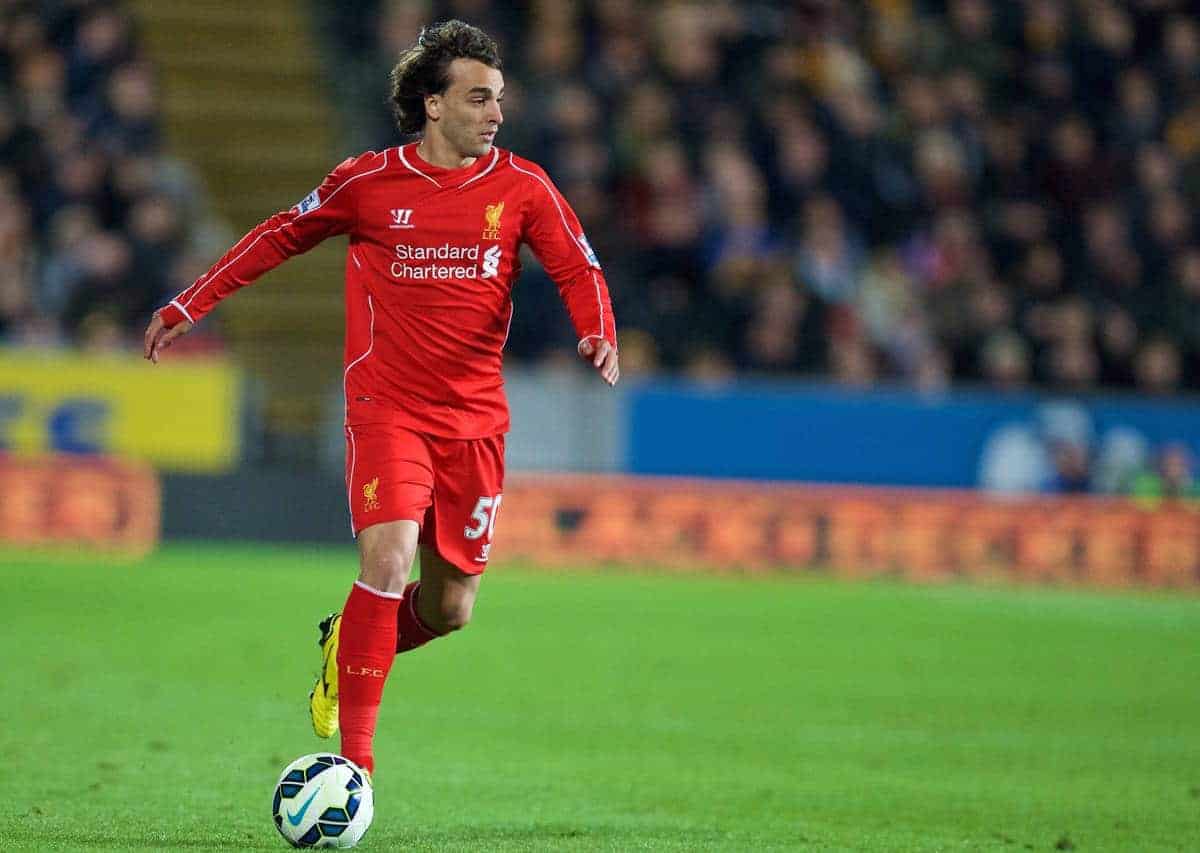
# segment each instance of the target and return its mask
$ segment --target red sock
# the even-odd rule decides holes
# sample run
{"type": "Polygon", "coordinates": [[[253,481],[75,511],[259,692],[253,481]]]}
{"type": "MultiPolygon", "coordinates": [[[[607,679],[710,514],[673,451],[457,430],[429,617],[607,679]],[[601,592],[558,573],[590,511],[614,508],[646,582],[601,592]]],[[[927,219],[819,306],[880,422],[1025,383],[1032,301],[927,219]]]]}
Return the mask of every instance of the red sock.
{"type": "Polygon", "coordinates": [[[373,741],[378,713],[387,676],[394,658],[393,639],[396,634],[398,594],[381,592],[356,581],[343,608],[337,659],[339,671],[339,719],[343,755],[373,773],[373,741]]]}
{"type": "Polygon", "coordinates": [[[419,596],[420,581],[415,581],[408,584],[404,591],[404,598],[398,609],[396,654],[411,651],[442,635],[427,626],[419,617],[417,611],[417,603],[419,596]]]}

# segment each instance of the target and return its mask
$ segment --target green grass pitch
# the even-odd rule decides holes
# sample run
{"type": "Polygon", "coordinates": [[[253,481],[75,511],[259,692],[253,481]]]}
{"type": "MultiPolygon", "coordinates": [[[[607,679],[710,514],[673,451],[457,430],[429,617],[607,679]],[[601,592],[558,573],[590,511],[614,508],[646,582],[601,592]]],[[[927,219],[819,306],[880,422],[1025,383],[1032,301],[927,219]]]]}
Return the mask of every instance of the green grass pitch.
{"type": "MultiPolygon", "coordinates": [[[[587,571],[553,574],[497,564],[490,570],[470,629],[398,660],[388,684],[377,741],[376,819],[360,849],[383,851],[654,850],[1200,850],[1200,601],[1196,597],[966,586],[909,587],[887,582],[849,583],[809,577],[722,578],[587,571]]],[[[0,666],[0,848],[25,850],[106,849],[137,850],[286,849],[269,819],[270,794],[280,768],[296,756],[329,748],[310,732],[305,699],[318,663],[315,623],[341,602],[355,569],[352,550],[173,545],[140,564],[0,556],[3,654],[0,666]]]]}

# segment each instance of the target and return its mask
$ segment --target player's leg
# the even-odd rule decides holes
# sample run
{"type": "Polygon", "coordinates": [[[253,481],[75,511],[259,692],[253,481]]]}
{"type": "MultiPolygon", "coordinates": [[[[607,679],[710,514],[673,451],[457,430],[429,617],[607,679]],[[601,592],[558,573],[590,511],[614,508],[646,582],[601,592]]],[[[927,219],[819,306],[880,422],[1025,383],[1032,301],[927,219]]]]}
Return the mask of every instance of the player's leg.
{"type": "Polygon", "coordinates": [[[434,484],[432,504],[421,538],[421,580],[409,584],[398,622],[397,653],[410,651],[437,637],[464,627],[470,620],[482,573],[490,556],[491,542],[502,498],[504,441],[502,436],[474,440],[431,440],[430,449],[434,464],[434,484]]]}
{"type": "Polygon", "coordinates": [[[434,639],[465,627],[470,620],[481,577],[477,574],[467,574],[439,555],[433,546],[423,544],[420,549],[420,579],[408,584],[405,590],[405,599],[399,610],[396,653],[411,651],[434,639]]]}
{"type": "Polygon", "coordinates": [[[433,547],[421,546],[420,581],[422,596],[416,603],[416,613],[422,622],[442,635],[464,628],[470,621],[480,585],[482,575],[466,573],[444,558],[433,547]]]}
{"type": "Polygon", "coordinates": [[[403,595],[416,551],[420,527],[414,520],[399,520],[370,526],[359,532],[360,572],[343,608],[337,657],[339,686],[338,715],[342,738],[342,754],[371,772],[374,768],[373,740],[385,683],[393,662],[398,610],[403,604],[403,595]]]}
{"type": "MultiPolygon", "coordinates": [[[[358,540],[361,568],[340,616],[336,642],[335,681],[322,710],[333,708],[342,733],[342,754],[373,771],[373,738],[383,690],[394,657],[397,617],[420,537],[420,525],[430,504],[433,486],[432,463],[424,437],[404,429],[382,425],[348,428],[347,487],[353,526],[358,540]]],[[[319,720],[314,703],[314,729],[319,720]]]]}

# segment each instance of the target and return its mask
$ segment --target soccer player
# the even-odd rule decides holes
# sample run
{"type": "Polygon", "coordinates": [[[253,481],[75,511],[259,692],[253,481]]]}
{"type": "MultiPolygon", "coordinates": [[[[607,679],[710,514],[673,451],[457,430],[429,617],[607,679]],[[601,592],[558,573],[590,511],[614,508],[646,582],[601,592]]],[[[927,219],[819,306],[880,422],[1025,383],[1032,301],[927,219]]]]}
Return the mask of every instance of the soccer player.
{"type": "Polygon", "coordinates": [[[578,353],[611,387],[619,378],[615,324],[605,279],[572,209],[540,167],[493,144],[502,120],[504,84],[496,43],[478,28],[453,20],[426,27],[392,70],[392,104],[401,134],[421,134],[416,142],[347,159],[295,207],[271,217],[250,231],[198,280],[155,313],[145,333],[144,354],[152,363],[226,297],[284,261],[337,234],[349,234],[345,281],[346,319],[344,374],[347,497],[360,555],[360,571],[341,612],[321,622],[322,671],[309,700],[316,734],[329,738],[341,727],[343,754],[369,771],[374,770],[373,739],[382,694],[394,657],[467,625],[488,559],[503,492],[504,436],[510,424],[501,375],[502,353],[512,315],[512,288],[520,270],[518,248],[529,245],[557,285],[579,339],[578,353]],[[420,581],[408,580],[419,549],[420,581]]]}

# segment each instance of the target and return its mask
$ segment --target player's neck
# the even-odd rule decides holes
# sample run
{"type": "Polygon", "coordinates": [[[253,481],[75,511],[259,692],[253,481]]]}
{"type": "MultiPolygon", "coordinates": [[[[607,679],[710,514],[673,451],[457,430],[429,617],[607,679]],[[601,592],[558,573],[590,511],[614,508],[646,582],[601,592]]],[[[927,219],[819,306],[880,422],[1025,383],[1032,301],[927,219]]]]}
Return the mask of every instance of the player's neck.
{"type": "Polygon", "coordinates": [[[476,161],[476,157],[464,157],[445,139],[435,134],[426,133],[417,145],[416,152],[419,157],[427,163],[433,166],[446,169],[457,169],[469,166],[476,161]]]}

